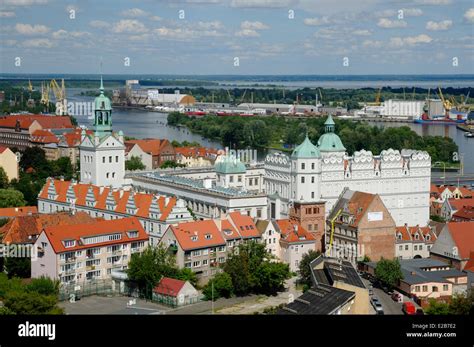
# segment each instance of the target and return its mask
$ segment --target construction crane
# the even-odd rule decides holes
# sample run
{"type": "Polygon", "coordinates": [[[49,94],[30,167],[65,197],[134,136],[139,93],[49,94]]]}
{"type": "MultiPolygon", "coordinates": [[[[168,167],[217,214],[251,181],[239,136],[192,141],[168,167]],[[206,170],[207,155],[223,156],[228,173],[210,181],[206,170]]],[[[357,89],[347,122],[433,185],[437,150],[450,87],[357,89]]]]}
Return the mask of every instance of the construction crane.
{"type": "Polygon", "coordinates": [[[365,103],[369,106],[380,106],[381,104],[381,95],[382,87],[380,87],[375,97],[375,102],[371,102],[365,103]]]}
{"type": "Polygon", "coordinates": [[[339,216],[343,210],[342,208],[340,209],[339,209],[335,215],[331,220],[331,230],[329,246],[326,252],[326,256],[331,256],[331,252],[333,243],[334,231],[334,224],[336,220],[339,216]]]}
{"type": "Polygon", "coordinates": [[[29,80],[28,89],[31,95],[31,91],[32,93],[33,91],[34,90],[32,85],[31,80],[29,80]]]}
{"type": "Polygon", "coordinates": [[[247,90],[246,88],[241,98],[240,103],[243,103],[243,101],[245,97],[247,90]]]}
{"type": "Polygon", "coordinates": [[[49,85],[43,81],[41,84],[41,103],[45,105],[48,105],[49,103],[49,85]]]}
{"type": "Polygon", "coordinates": [[[446,111],[450,111],[452,107],[452,102],[447,99],[444,98],[442,91],[440,87],[438,87],[440,99],[441,99],[444,107],[446,111]]]}
{"type": "Polygon", "coordinates": [[[56,101],[56,114],[59,115],[66,115],[67,113],[67,106],[66,93],[65,88],[64,79],[61,80],[61,87],[60,87],[55,79],[52,79],[50,83],[50,90],[52,90],[54,95],[55,95],[56,101]]]}

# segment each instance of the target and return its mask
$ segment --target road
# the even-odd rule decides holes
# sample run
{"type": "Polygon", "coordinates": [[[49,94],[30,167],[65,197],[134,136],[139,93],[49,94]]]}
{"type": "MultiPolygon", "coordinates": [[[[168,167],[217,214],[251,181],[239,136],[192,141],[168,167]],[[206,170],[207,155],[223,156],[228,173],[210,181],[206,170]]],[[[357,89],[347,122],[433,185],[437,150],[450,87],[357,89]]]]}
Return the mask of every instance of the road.
{"type": "MultiPolygon", "coordinates": [[[[381,302],[384,312],[385,315],[393,314],[394,315],[398,315],[403,314],[402,309],[402,304],[400,303],[395,302],[391,297],[391,296],[384,292],[382,289],[373,287],[374,296],[381,302]]],[[[368,287],[372,284],[367,280],[363,278],[362,277],[363,283],[368,287]]]]}

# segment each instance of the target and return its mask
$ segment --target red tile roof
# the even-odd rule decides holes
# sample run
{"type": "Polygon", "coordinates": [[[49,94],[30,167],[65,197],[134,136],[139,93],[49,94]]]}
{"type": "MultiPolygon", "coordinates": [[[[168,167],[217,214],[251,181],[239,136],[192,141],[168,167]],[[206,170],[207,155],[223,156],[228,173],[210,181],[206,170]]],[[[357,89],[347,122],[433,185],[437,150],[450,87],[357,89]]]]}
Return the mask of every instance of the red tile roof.
{"type": "Polygon", "coordinates": [[[182,249],[186,251],[195,249],[215,247],[220,246],[224,246],[226,243],[214,220],[202,220],[200,221],[196,221],[180,223],[176,226],[170,226],[169,229],[174,235],[182,249]]]}
{"type": "Polygon", "coordinates": [[[3,153],[7,148],[8,150],[8,147],[2,146],[0,146],[0,154],[3,153]]]}
{"type": "Polygon", "coordinates": [[[182,289],[186,282],[181,280],[174,279],[166,277],[163,277],[158,284],[153,290],[153,292],[163,295],[169,296],[176,297],[178,296],[181,289],[182,289]]]}
{"type": "Polygon", "coordinates": [[[58,143],[59,141],[58,137],[49,130],[36,130],[31,134],[30,139],[30,141],[36,143],[58,143]]]}
{"type": "Polygon", "coordinates": [[[474,198],[468,198],[458,199],[450,198],[452,199],[448,199],[448,201],[451,206],[454,210],[459,210],[463,208],[464,207],[474,206],[474,198]]]}
{"type": "Polygon", "coordinates": [[[16,207],[4,208],[0,208],[0,217],[13,217],[26,215],[30,214],[34,214],[38,213],[37,207],[35,206],[26,206],[22,207],[16,207]]]}
{"type": "MultiPolygon", "coordinates": [[[[166,197],[142,193],[132,193],[131,191],[119,190],[112,190],[112,195],[115,202],[114,212],[118,213],[127,214],[126,207],[130,194],[133,194],[134,202],[137,208],[135,216],[149,218],[150,207],[158,208],[160,214],[159,221],[166,221],[176,204],[177,200],[175,197],[170,197],[166,203],[166,197]]],[[[111,187],[101,187],[89,184],[73,183],[72,186],[76,200],[74,205],[79,206],[86,206],[86,196],[91,188],[94,196],[94,207],[99,210],[106,210],[106,201],[108,196],[111,191],[111,187]]],[[[71,181],[52,180],[48,179],[39,195],[39,199],[48,199],[48,190],[51,184],[53,184],[57,195],[55,201],[65,203],[67,202],[67,191],[71,185],[71,181]]]]}
{"type": "Polygon", "coordinates": [[[447,224],[448,230],[454,242],[458,248],[459,255],[463,259],[469,259],[471,251],[474,251],[474,222],[449,222],[447,224]]]}
{"type": "Polygon", "coordinates": [[[469,271],[474,272],[474,251],[471,251],[470,254],[470,258],[466,264],[465,265],[463,270],[465,271],[469,271]]]}
{"type": "Polygon", "coordinates": [[[396,239],[398,243],[400,241],[397,234],[401,233],[402,237],[401,241],[407,242],[411,241],[412,242],[421,242],[434,243],[437,238],[437,234],[432,231],[430,227],[426,226],[427,227],[411,226],[402,226],[400,227],[396,227],[396,239]],[[416,235],[418,235],[418,239],[416,239],[416,235]],[[429,238],[427,241],[427,237],[429,238]]]}
{"type": "Polygon", "coordinates": [[[64,212],[51,214],[39,214],[19,216],[13,218],[5,225],[0,230],[0,234],[3,237],[2,242],[7,244],[12,243],[16,243],[20,244],[27,243],[33,243],[45,227],[56,226],[64,227],[65,225],[86,224],[95,223],[98,219],[93,218],[84,212],[78,212],[74,215],[64,212]]]}
{"type": "Polygon", "coordinates": [[[281,232],[281,240],[290,243],[297,243],[307,241],[311,241],[315,242],[316,241],[315,237],[299,224],[297,221],[288,219],[275,220],[281,232]]]}
{"type": "Polygon", "coordinates": [[[129,140],[125,141],[127,152],[131,150],[135,144],[137,145],[145,152],[152,155],[159,155],[164,147],[170,144],[170,142],[166,139],[140,139],[136,140],[129,140]]]}
{"type": "Polygon", "coordinates": [[[242,215],[238,212],[233,212],[228,215],[226,219],[206,220],[196,221],[181,223],[175,226],[169,226],[170,230],[174,235],[182,249],[188,250],[221,246],[226,245],[226,240],[256,238],[261,236],[251,217],[242,215]]]}
{"type": "Polygon", "coordinates": [[[197,147],[176,147],[175,149],[176,153],[188,158],[193,157],[191,158],[196,158],[200,157],[207,158],[214,156],[218,156],[217,155],[219,151],[218,150],[213,148],[197,147]]]}
{"type": "Polygon", "coordinates": [[[452,219],[459,219],[469,221],[474,221],[474,206],[465,206],[467,207],[463,207],[455,212],[452,217],[452,219]]]}
{"type": "MultiPolygon", "coordinates": [[[[61,135],[68,147],[77,147],[80,145],[81,141],[82,129],[78,128],[72,132],[68,132],[61,135]]],[[[93,135],[93,130],[86,130],[86,134],[89,135],[93,135]]]]}
{"type": "Polygon", "coordinates": [[[0,128],[15,128],[18,122],[21,129],[28,129],[34,121],[38,122],[43,129],[55,129],[72,128],[74,127],[71,122],[70,116],[61,116],[39,115],[30,114],[26,115],[12,115],[0,117],[0,128]]]}
{"type": "Polygon", "coordinates": [[[47,227],[44,231],[54,249],[55,253],[59,253],[111,245],[135,242],[140,241],[147,241],[148,237],[137,217],[120,218],[122,219],[96,221],[85,225],[81,224],[77,225],[65,225],[61,226],[47,227]],[[117,240],[113,240],[89,244],[83,244],[83,238],[105,235],[121,233],[121,238],[117,240]],[[68,240],[76,240],[74,247],[65,247],[64,242],[68,240]],[[128,232],[137,231],[139,236],[130,238],[128,232]]]}

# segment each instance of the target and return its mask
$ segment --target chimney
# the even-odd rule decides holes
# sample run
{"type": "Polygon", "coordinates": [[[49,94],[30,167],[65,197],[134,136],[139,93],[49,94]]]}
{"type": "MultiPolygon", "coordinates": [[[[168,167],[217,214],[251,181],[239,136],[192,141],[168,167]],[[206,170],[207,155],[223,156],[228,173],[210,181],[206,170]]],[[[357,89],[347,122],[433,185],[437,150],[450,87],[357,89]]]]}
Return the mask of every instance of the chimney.
{"type": "Polygon", "coordinates": [[[293,229],[295,234],[298,235],[298,225],[297,224],[293,224],[293,229]]]}

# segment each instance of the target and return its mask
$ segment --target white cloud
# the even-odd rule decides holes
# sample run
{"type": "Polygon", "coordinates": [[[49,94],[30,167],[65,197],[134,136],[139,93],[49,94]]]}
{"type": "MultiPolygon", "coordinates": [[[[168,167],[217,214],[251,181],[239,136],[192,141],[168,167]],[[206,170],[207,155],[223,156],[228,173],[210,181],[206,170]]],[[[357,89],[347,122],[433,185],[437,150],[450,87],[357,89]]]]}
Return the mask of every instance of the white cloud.
{"type": "Polygon", "coordinates": [[[429,21],[427,22],[426,27],[427,30],[435,31],[448,30],[452,25],[453,24],[451,20],[444,20],[439,22],[429,21]]]}
{"type": "Polygon", "coordinates": [[[15,13],[16,12],[10,11],[0,11],[0,18],[11,18],[16,16],[15,13]]]}
{"type": "Polygon", "coordinates": [[[158,16],[154,16],[150,17],[151,20],[156,21],[161,21],[162,19],[162,17],[158,16]]]}
{"type": "Polygon", "coordinates": [[[361,36],[367,36],[372,35],[372,32],[370,30],[362,29],[357,29],[359,30],[355,30],[351,33],[354,35],[361,36]]]}
{"type": "Polygon", "coordinates": [[[244,29],[235,33],[236,36],[241,37],[259,37],[260,35],[256,30],[248,29],[244,29]]]}
{"type": "Polygon", "coordinates": [[[469,8],[471,9],[467,10],[465,14],[464,13],[464,18],[469,22],[474,23],[474,8],[469,8]]]}
{"type": "Polygon", "coordinates": [[[245,22],[241,22],[241,29],[246,30],[262,30],[269,29],[269,26],[268,26],[263,23],[259,21],[252,22],[248,21],[243,21],[245,22]]]}
{"type": "Polygon", "coordinates": [[[231,2],[231,6],[233,7],[256,8],[280,8],[289,6],[293,1],[291,0],[232,0],[231,2]]]}
{"type": "Polygon", "coordinates": [[[110,24],[107,22],[99,20],[94,20],[90,22],[89,21],[89,25],[96,28],[104,28],[109,27],[110,24]]]}
{"type": "Polygon", "coordinates": [[[35,5],[44,4],[48,3],[48,0],[3,0],[2,3],[2,5],[7,6],[28,6],[35,5]]]}
{"type": "Polygon", "coordinates": [[[125,17],[131,17],[133,18],[138,17],[142,17],[147,16],[147,12],[138,8],[130,8],[132,9],[128,9],[121,12],[121,15],[125,17]]]}
{"type": "Polygon", "coordinates": [[[32,39],[23,41],[22,44],[23,47],[34,48],[51,48],[55,46],[55,45],[51,40],[44,38],[40,38],[42,39],[32,39]]]}
{"type": "Polygon", "coordinates": [[[423,15],[423,11],[421,9],[415,8],[403,8],[402,11],[403,11],[403,15],[407,17],[417,17],[423,15]]]}
{"type": "Polygon", "coordinates": [[[401,38],[403,37],[397,37],[391,38],[390,43],[390,45],[398,47],[405,46],[414,46],[419,44],[423,44],[430,43],[434,40],[431,37],[425,34],[421,34],[417,36],[412,36],[401,38]]]}
{"type": "Polygon", "coordinates": [[[61,29],[52,33],[52,38],[57,39],[77,38],[81,38],[87,36],[89,36],[92,35],[88,32],[83,32],[75,31],[69,32],[63,29],[61,29]]]}
{"type": "Polygon", "coordinates": [[[382,41],[374,40],[366,40],[363,42],[363,46],[369,48],[379,48],[383,46],[383,42],[382,41]]]}
{"type": "Polygon", "coordinates": [[[393,20],[385,18],[380,18],[377,24],[379,27],[384,28],[402,28],[407,26],[407,22],[406,22],[402,20],[393,20]]]}
{"type": "Polygon", "coordinates": [[[15,25],[15,29],[19,34],[26,35],[38,35],[47,33],[50,29],[47,27],[43,25],[34,25],[18,23],[15,25]]]}
{"type": "Polygon", "coordinates": [[[172,28],[162,27],[154,30],[154,33],[162,37],[173,39],[186,40],[193,39],[201,37],[214,37],[221,36],[221,34],[215,30],[195,30],[188,28],[172,28]]]}
{"type": "Polygon", "coordinates": [[[145,28],[144,24],[137,20],[131,20],[127,19],[125,20],[120,20],[119,22],[115,23],[113,27],[112,26],[112,31],[116,33],[142,33],[147,31],[146,26],[145,28]]]}
{"type": "Polygon", "coordinates": [[[221,22],[219,21],[203,22],[201,21],[197,23],[197,27],[200,29],[206,30],[210,30],[223,29],[223,26],[221,22]]]}
{"type": "Polygon", "coordinates": [[[319,26],[331,24],[333,22],[326,16],[322,16],[324,17],[316,18],[308,18],[304,19],[304,24],[308,25],[309,26],[319,26]]]}

